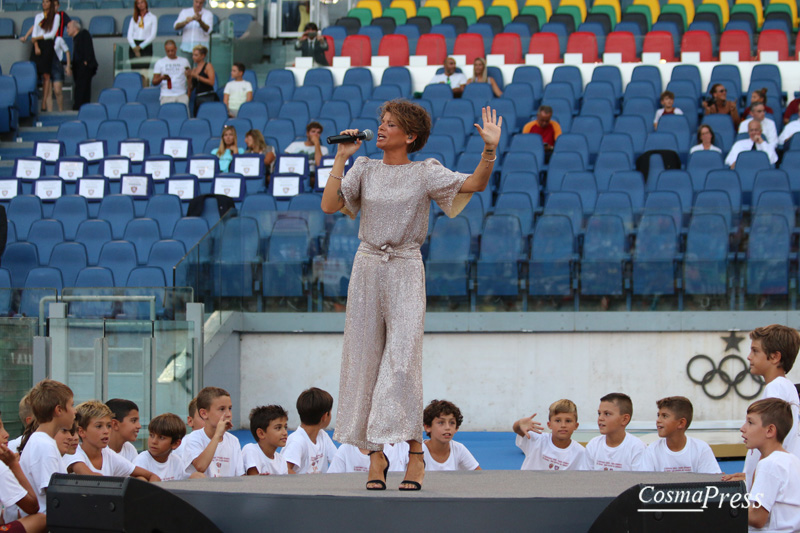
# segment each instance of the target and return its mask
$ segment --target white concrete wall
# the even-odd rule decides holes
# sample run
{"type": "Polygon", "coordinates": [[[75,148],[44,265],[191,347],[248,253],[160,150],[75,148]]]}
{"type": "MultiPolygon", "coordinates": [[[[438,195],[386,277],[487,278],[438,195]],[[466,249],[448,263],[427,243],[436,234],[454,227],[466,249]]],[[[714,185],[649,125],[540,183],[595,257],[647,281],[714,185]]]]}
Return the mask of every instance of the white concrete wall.
{"type": "MultiPolygon", "coordinates": [[[[594,428],[599,397],[609,392],[620,391],[629,394],[634,402],[634,427],[650,428],[654,426],[657,399],[671,395],[685,395],[693,401],[695,412],[694,428],[721,425],[737,428],[750,402],[739,398],[733,390],[722,400],[712,400],[686,376],[686,364],[696,354],[708,354],[716,364],[727,353],[739,353],[734,350],[725,351],[724,333],[669,333],[552,333],[426,334],[424,345],[424,397],[426,403],[435,398],[452,400],[460,407],[465,417],[463,429],[470,431],[509,431],[514,419],[537,412],[545,419],[549,404],[561,398],[571,398],[578,406],[580,420],[586,429],[594,428]]],[[[243,334],[241,338],[241,425],[246,428],[248,411],[256,405],[279,403],[290,412],[290,426],[295,427],[299,421],[294,407],[298,393],[311,386],[323,388],[337,398],[342,340],[342,334],[243,334]]],[[[739,333],[741,356],[745,360],[750,345],[746,333],[739,333]]],[[[754,393],[753,382],[748,377],[739,388],[745,393],[754,393]]],[[[732,375],[745,367],[740,364],[727,367],[732,375]]],[[[696,377],[701,378],[708,368],[698,364],[696,377]]],[[[713,389],[720,393],[721,378],[716,376],[713,389]]]]}

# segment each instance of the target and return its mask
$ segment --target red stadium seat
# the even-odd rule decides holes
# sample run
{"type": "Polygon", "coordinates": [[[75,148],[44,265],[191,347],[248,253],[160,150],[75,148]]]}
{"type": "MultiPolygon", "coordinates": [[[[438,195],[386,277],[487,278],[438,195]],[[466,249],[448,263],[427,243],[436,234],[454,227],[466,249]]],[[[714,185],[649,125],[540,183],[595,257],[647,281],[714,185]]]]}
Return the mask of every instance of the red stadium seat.
{"type": "Polygon", "coordinates": [[[380,42],[378,55],[383,56],[389,56],[389,66],[407,66],[409,63],[409,48],[407,36],[400,34],[389,34],[383,36],[380,42]]]}
{"type": "Polygon", "coordinates": [[[482,35],[475,33],[463,33],[457,36],[454,47],[454,55],[466,55],[466,64],[472,64],[477,57],[484,57],[485,53],[484,43],[482,35]]]}
{"type": "Polygon", "coordinates": [[[516,33],[498,33],[493,39],[491,51],[492,54],[504,54],[506,64],[524,64],[520,35],[516,33]]]}
{"type": "Polygon", "coordinates": [[[700,31],[695,30],[684,33],[681,44],[681,52],[700,52],[700,61],[706,62],[709,61],[716,61],[713,55],[713,49],[710,35],[705,31],[700,31]]]}
{"type": "Polygon", "coordinates": [[[639,60],[636,54],[636,49],[635,38],[633,34],[629,32],[619,31],[613,31],[606,38],[604,53],[621,53],[623,62],[638,62],[639,60]]]}
{"type": "Polygon", "coordinates": [[[342,57],[351,57],[351,67],[371,66],[371,41],[369,37],[365,35],[350,35],[345,38],[342,48],[342,57]]]}
{"type": "Polygon", "coordinates": [[[563,63],[560,51],[560,44],[557,34],[546,32],[539,32],[532,36],[529,47],[529,53],[534,54],[543,54],[545,63],[563,63]]]}
{"type": "Polygon", "coordinates": [[[324,52],[329,66],[333,64],[333,58],[335,54],[335,45],[334,38],[329,35],[323,35],[328,45],[328,49],[324,52]]]}
{"type": "Polygon", "coordinates": [[[758,45],[759,58],[762,51],[777,51],[779,55],[779,61],[785,61],[789,60],[789,52],[788,41],[785,33],[781,30],[762,30],[759,36],[758,45]]]}
{"type": "Polygon", "coordinates": [[[750,36],[745,30],[726,30],[721,35],[719,48],[720,52],[725,52],[734,51],[739,52],[739,61],[748,61],[752,60],[752,45],[750,36]]]}
{"type": "Polygon", "coordinates": [[[566,51],[569,53],[579,53],[583,54],[583,63],[594,63],[599,62],[597,39],[595,33],[578,31],[570,34],[566,51]]]}
{"type": "Polygon", "coordinates": [[[643,53],[657,52],[661,54],[662,59],[669,62],[675,62],[677,59],[674,54],[675,48],[672,33],[665,31],[650,31],[645,37],[643,47],[643,53]]]}
{"type": "Polygon", "coordinates": [[[447,47],[444,35],[427,33],[429,34],[422,34],[419,38],[416,51],[417,55],[424,55],[428,57],[428,65],[442,65],[447,57],[447,47]]]}

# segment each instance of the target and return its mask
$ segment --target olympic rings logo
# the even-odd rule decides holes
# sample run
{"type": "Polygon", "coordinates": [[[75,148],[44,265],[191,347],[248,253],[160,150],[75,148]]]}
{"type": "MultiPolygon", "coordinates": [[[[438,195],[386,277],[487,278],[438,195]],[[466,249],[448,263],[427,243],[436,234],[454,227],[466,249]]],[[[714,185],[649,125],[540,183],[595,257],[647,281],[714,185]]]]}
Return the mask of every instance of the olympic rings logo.
{"type": "Polygon", "coordinates": [[[734,354],[726,355],[717,366],[709,356],[701,354],[691,358],[687,365],[687,375],[692,382],[701,386],[706,395],[712,399],[718,400],[727,396],[732,389],[741,399],[752,400],[759,396],[764,387],[764,381],[762,377],[751,374],[747,362],[741,356],[734,354]],[[758,390],[751,395],[743,394],[739,387],[749,376],[758,386],[758,390]],[[708,390],[708,386],[718,375],[726,387],[721,394],[714,394],[708,390]],[[700,362],[706,362],[710,369],[703,374],[701,379],[697,379],[691,370],[700,362]],[[724,368],[731,361],[741,364],[742,369],[732,377],[724,368]]]}

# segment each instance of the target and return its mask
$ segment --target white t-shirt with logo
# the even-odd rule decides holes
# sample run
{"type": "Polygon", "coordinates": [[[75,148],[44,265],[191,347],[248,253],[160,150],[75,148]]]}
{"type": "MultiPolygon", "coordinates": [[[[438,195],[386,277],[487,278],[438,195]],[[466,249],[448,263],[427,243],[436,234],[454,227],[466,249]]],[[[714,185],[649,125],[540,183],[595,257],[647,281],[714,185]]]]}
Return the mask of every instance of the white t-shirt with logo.
{"type": "Polygon", "coordinates": [[[718,463],[709,445],[704,441],[687,436],[687,442],[682,450],[675,452],[669,449],[666,438],[661,438],[649,445],[643,454],[637,470],[652,472],[689,472],[711,474],[718,474],[722,473],[718,463]]]}
{"type": "Polygon", "coordinates": [[[160,463],[153,458],[149,451],[145,450],[138,455],[133,464],[136,466],[143,468],[157,475],[162,481],[183,480],[188,479],[190,475],[186,470],[186,466],[181,457],[174,453],[170,453],[166,462],[160,463]]]}
{"type": "MultiPolygon", "coordinates": [[[[20,467],[37,495],[40,513],[46,513],[46,497],[45,490],[49,484],[52,474],[57,473],[67,474],[55,439],[43,432],[37,431],[31,435],[20,457],[20,467]]],[[[25,515],[20,509],[20,514],[25,515]]]]}
{"type": "Polygon", "coordinates": [[[425,471],[445,471],[468,470],[476,470],[480,465],[464,445],[456,441],[450,441],[450,454],[448,458],[444,463],[440,463],[433,459],[428,448],[427,441],[423,445],[424,459],[426,464],[425,471]]]}
{"type": "MultiPolygon", "coordinates": [[[[784,439],[783,448],[788,452],[800,458],[800,435],[797,434],[800,430],[800,424],[798,420],[800,417],[800,397],[795,386],[789,379],[784,376],[780,376],[766,385],[760,399],[773,398],[781,399],[791,404],[793,423],[791,430],[784,439]]],[[[761,456],[760,452],[756,449],[749,450],[745,458],[744,469],[746,477],[746,485],[748,488],[752,485],[754,472],[761,456]]]]}
{"type": "Polygon", "coordinates": [[[348,444],[342,444],[338,449],[328,469],[328,473],[368,472],[370,464],[370,457],[362,453],[358,447],[348,444]]]}
{"type": "MultiPolygon", "coordinates": [[[[222,441],[218,444],[211,462],[205,472],[205,477],[233,477],[245,475],[242,457],[242,452],[239,440],[229,432],[225,432],[222,441]]],[[[187,471],[190,475],[196,471],[195,467],[191,464],[197,457],[201,455],[211,441],[203,429],[191,433],[182,440],[182,457],[187,466],[187,471]]]]}
{"type": "Polygon", "coordinates": [[[750,495],[750,501],[758,501],[769,513],[769,519],[764,528],[759,529],[750,527],[749,531],[777,533],[787,533],[800,531],[800,459],[793,455],[785,452],[776,451],[758,462],[755,478],[750,495]]]}
{"type": "Polygon", "coordinates": [[[257,443],[249,443],[243,447],[242,452],[245,472],[254,467],[256,468],[260,475],[288,475],[288,466],[285,458],[278,452],[274,452],[274,458],[270,459],[261,449],[257,443]]]}
{"type": "Polygon", "coordinates": [[[253,89],[251,83],[245,80],[235,81],[237,80],[231,80],[225,85],[224,94],[229,95],[228,104],[228,110],[236,116],[241,105],[247,101],[247,96],[248,92],[252,93],[253,89]]]}
{"type": "Polygon", "coordinates": [[[288,438],[282,454],[286,461],[297,466],[295,473],[300,474],[315,474],[326,473],[336,452],[336,446],[325,431],[319,431],[317,438],[317,442],[313,443],[306,432],[302,427],[298,427],[288,438]]]}
{"type": "Polygon", "coordinates": [[[21,485],[12,472],[5,463],[0,462],[0,519],[0,525],[5,519],[5,523],[9,523],[17,519],[16,513],[8,513],[16,516],[5,516],[5,509],[12,508],[16,509],[16,504],[21,500],[27,496],[27,491],[21,485]]]}
{"type": "Polygon", "coordinates": [[[187,94],[187,82],[185,73],[187,69],[191,69],[188,60],[179,56],[174,59],[163,57],[156,61],[153,72],[155,74],[170,75],[171,89],[166,79],[159,84],[161,97],[170,97],[183,95],[187,94]]]}
{"type": "Polygon", "coordinates": [[[516,435],[516,446],[522,450],[525,455],[521,470],[580,470],[583,465],[585,450],[581,444],[572,439],[568,448],[562,449],[552,444],[552,433],[540,434],[529,430],[529,438],[516,435]]]}
{"type": "Polygon", "coordinates": [[[604,470],[631,471],[635,470],[646,448],[644,441],[626,432],[626,436],[621,444],[616,447],[609,447],[606,443],[606,435],[601,435],[594,438],[586,445],[585,470],[604,470]]]}
{"type": "Polygon", "coordinates": [[[87,465],[89,469],[104,476],[125,477],[129,476],[135,468],[134,464],[107,447],[101,450],[102,462],[101,468],[96,468],[83,450],[82,445],[77,448],[75,455],[64,457],[71,457],[69,464],[73,464],[77,462],[82,462],[87,465]]]}

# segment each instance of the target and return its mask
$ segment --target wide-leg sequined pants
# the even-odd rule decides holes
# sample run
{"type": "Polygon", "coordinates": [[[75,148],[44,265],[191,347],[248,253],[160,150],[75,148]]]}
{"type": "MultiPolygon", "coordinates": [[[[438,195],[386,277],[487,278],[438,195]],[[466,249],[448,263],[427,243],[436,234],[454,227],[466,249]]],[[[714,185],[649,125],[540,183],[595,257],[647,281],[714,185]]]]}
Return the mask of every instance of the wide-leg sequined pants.
{"type": "Polygon", "coordinates": [[[388,246],[377,249],[363,242],[355,258],[349,286],[336,427],[334,440],[370,450],[382,449],[382,444],[414,440],[422,441],[423,392],[422,387],[422,346],[426,303],[424,269],[418,245],[403,246],[395,250],[388,246]]]}

